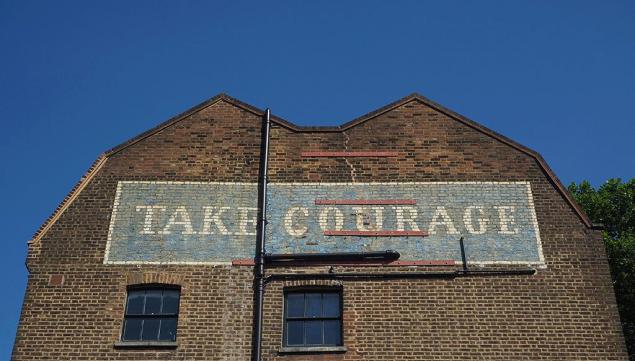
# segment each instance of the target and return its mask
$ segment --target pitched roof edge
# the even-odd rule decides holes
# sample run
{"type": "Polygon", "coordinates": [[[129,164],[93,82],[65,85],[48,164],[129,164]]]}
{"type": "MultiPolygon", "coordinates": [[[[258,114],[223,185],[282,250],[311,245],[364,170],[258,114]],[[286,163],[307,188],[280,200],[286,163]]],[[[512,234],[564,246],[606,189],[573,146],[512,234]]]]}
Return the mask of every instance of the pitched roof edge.
{"type": "Polygon", "coordinates": [[[76,198],[106,162],[107,158],[103,153],[95,160],[89,168],[75,185],[50,216],[45,221],[34,234],[32,238],[26,243],[31,244],[37,244],[46,233],[61,216],[64,212],[76,198]]]}
{"type": "MultiPolygon", "coordinates": [[[[147,130],[128,140],[116,146],[105,152],[105,156],[109,157],[132,145],[137,143],[173,125],[190,116],[203,110],[208,107],[213,105],[220,101],[224,101],[237,107],[256,115],[261,116],[265,115],[263,110],[243,102],[224,93],[220,93],[215,96],[167,120],[152,128],[147,130]]],[[[298,130],[297,126],[277,116],[272,116],[272,121],[293,130],[298,130]]]]}
{"type": "Polygon", "coordinates": [[[415,93],[411,97],[461,122],[466,125],[487,135],[534,158],[545,174],[565,199],[571,206],[585,225],[589,228],[593,228],[593,224],[590,219],[574,199],[565,186],[564,186],[544,159],[538,152],[523,145],[505,136],[482,125],[470,119],[420,95],[415,93]]]}
{"type": "MultiPolygon", "coordinates": [[[[98,157],[52,213],[43,223],[34,234],[27,244],[37,244],[46,233],[54,224],[106,162],[109,157],[138,142],[155,134],[160,131],[177,123],[185,118],[202,110],[222,100],[241,108],[254,114],[262,116],[264,111],[241,101],[223,93],[219,94],[195,106],[128,140],[110,149],[103,153],[98,157]]],[[[272,120],[283,126],[296,130],[297,127],[291,123],[277,116],[273,116],[272,120]]]]}
{"type": "Polygon", "coordinates": [[[538,152],[523,145],[466,117],[443,106],[417,93],[413,93],[385,106],[370,112],[353,120],[343,124],[338,127],[340,131],[344,131],[413,101],[418,101],[460,122],[521,152],[531,156],[535,160],[552,183],[571,206],[582,221],[589,228],[594,228],[593,223],[564,186],[544,159],[538,152]]]}
{"type": "MultiPolygon", "coordinates": [[[[413,93],[409,95],[341,125],[333,127],[298,126],[278,116],[272,116],[272,121],[291,130],[299,132],[341,132],[356,126],[412,101],[418,101],[460,122],[534,158],[546,175],[588,228],[593,228],[592,222],[557,177],[539,153],[474,121],[439,104],[417,93],[413,93]]],[[[122,143],[100,155],[51,215],[36,232],[28,243],[34,243],[38,242],[63,213],[105,163],[109,157],[153,135],[158,132],[175,124],[189,116],[198,112],[222,100],[261,117],[265,111],[223,93],[221,93],[122,143]]]]}
{"type": "Polygon", "coordinates": [[[175,116],[170,118],[154,127],[147,130],[131,138],[108,150],[103,154],[107,157],[109,157],[134,144],[135,144],[144,139],[153,135],[158,132],[175,124],[188,116],[196,113],[212,105],[221,99],[222,99],[224,94],[221,93],[175,116]]]}

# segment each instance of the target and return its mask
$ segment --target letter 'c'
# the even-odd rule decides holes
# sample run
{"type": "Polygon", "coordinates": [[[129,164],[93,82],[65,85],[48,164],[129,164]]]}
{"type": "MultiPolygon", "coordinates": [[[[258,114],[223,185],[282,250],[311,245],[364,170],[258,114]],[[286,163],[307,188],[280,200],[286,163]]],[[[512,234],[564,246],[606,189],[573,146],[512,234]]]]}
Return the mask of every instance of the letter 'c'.
{"type": "Polygon", "coordinates": [[[307,225],[299,226],[294,226],[293,220],[295,213],[301,213],[304,217],[308,217],[309,212],[307,207],[290,207],[286,213],[283,222],[284,227],[287,233],[292,236],[298,237],[302,236],[307,233],[308,229],[307,225]]]}

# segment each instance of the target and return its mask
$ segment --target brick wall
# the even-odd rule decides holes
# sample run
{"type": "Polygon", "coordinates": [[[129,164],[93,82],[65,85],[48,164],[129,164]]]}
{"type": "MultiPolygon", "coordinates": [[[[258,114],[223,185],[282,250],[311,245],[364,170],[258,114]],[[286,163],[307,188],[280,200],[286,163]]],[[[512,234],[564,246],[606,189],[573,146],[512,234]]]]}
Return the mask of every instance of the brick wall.
{"type": "MultiPolygon", "coordinates": [[[[282,281],[269,283],[266,290],[263,350],[264,360],[627,360],[604,249],[599,233],[589,228],[535,157],[483,132],[419,98],[410,97],[348,128],[325,130],[298,129],[278,119],[271,131],[270,181],[279,183],[352,182],[530,182],[546,266],[533,275],[406,280],[328,280],[282,281]],[[341,285],[343,293],[344,354],[281,355],[282,293],[285,286],[316,285],[341,285]],[[397,157],[306,157],[302,151],[370,151],[399,152],[397,157]]],[[[119,181],[236,182],[257,182],[260,145],[260,116],[257,111],[228,97],[221,97],[110,153],[48,225],[29,244],[29,280],[12,360],[249,360],[252,325],[252,267],[227,264],[200,265],[103,264],[117,187],[119,181]],[[112,346],[120,339],[127,286],[142,283],[167,283],[182,286],[177,349],[123,349],[112,346]]],[[[339,265],[334,272],[411,272],[425,270],[451,270],[458,266],[361,267],[339,265]]],[[[329,266],[273,268],[274,273],[328,272],[329,266]]]]}

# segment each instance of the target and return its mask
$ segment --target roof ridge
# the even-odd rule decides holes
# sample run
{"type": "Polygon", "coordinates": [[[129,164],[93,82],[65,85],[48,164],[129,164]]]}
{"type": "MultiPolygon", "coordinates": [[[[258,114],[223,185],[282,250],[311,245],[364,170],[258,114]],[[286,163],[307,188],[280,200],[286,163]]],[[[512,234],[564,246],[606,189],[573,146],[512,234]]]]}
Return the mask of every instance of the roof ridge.
{"type": "Polygon", "coordinates": [[[534,158],[538,164],[542,169],[553,184],[559,191],[565,199],[574,209],[585,225],[589,228],[594,228],[593,223],[573,197],[552,170],[542,156],[536,151],[515,141],[510,138],[447,108],[419,94],[414,93],[413,95],[416,99],[433,108],[461,122],[466,125],[524,153],[534,158]]]}
{"type": "MultiPolygon", "coordinates": [[[[594,228],[593,223],[577,203],[539,153],[503,135],[486,127],[415,92],[395,101],[338,126],[299,126],[273,114],[272,121],[291,130],[298,132],[342,132],[354,127],[394,109],[416,100],[478,131],[520,151],[534,158],[543,171],[588,228],[594,228]]],[[[109,157],[138,142],[158,132],[175,124],[189,116],[198,112],[222,100],[261,117],[265,113],[263,110],[221,92],[213,97],[165,121],[114,147],[100,155],[60,204],[53,213],[40,227],[34,235],[30,243],[39,241],[46,232],[68,207],[86,185],[100,169],[109,157]]]]}

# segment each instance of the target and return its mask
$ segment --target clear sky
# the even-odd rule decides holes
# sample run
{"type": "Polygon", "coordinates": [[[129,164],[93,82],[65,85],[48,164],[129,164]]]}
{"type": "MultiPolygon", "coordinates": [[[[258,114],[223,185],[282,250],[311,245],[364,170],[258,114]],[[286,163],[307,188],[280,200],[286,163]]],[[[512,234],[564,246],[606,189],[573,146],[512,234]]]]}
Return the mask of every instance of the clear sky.
{"type": "Polygon", "coordinates": [[[100,153],[222,91],[301,125],[337,125],[416,91],[541,153],[564,183],[589,179],[595,186],[612,177],[631,178],[635,175],[635,152],[633,148],[635,91],[635,1],[264,1],[0,1],[0,102],[1,142],[0,193],[3,201],[0,220],[3,248],[0,254],[3,294],[0,298],[0,359],[9,359],[26,282],[25,258],[26,242],[100,153]]]}

